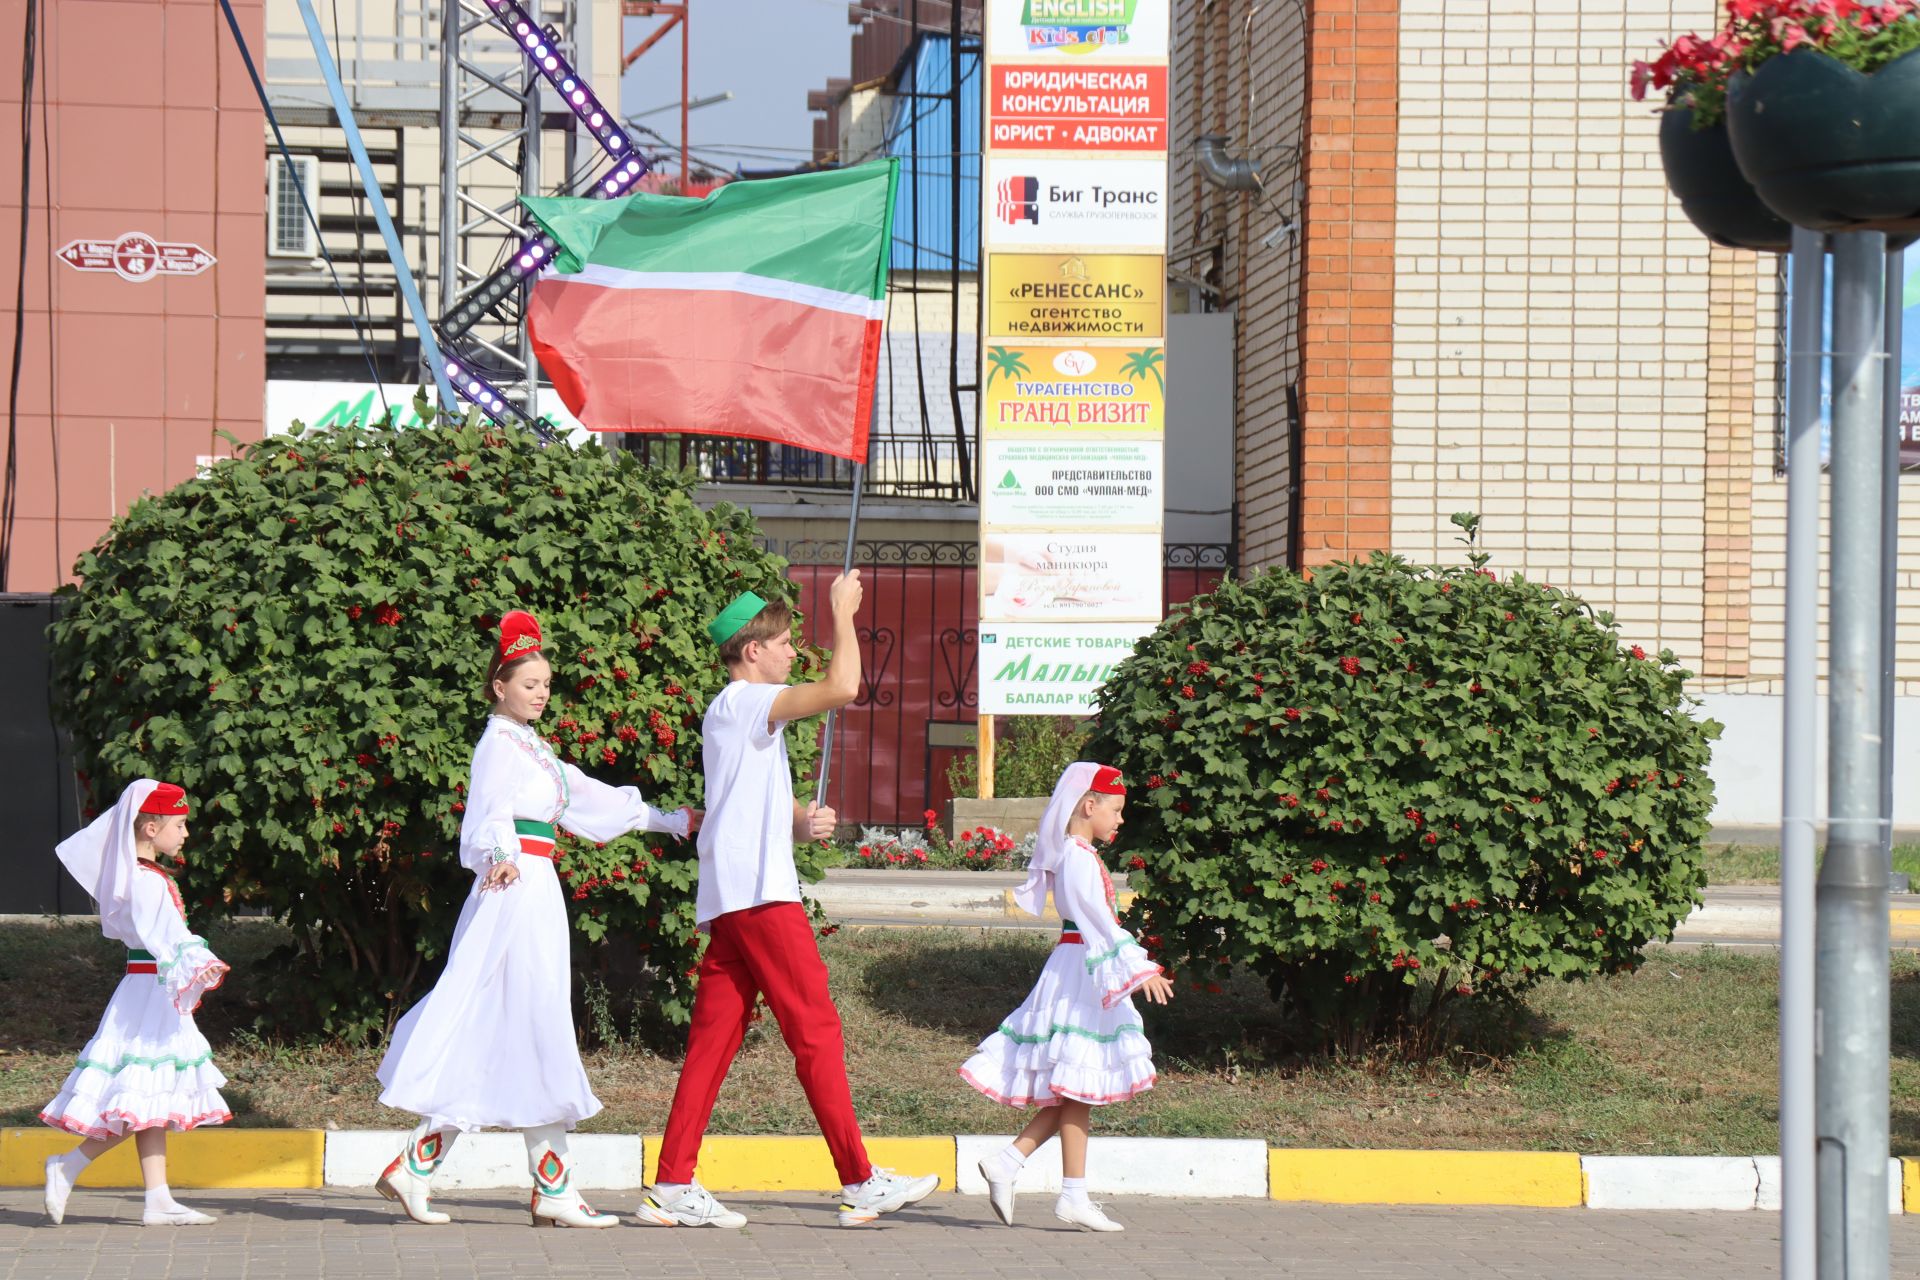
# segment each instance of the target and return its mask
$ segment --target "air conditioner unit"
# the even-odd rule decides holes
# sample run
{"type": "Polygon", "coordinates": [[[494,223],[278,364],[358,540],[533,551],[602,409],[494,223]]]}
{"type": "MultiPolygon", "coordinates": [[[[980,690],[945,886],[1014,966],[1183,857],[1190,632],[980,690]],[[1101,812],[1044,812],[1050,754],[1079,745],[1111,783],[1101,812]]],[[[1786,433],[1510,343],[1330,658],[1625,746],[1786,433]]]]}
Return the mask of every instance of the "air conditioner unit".
{"type": "Polygon", "coordinates": [[[319,200],[319,177],[318,158],[310,155],[295,155],[290,158],[276,155],[269,159],[269,256],[275,258],[315,259],[319,253],[319,242],[306,211],[311,207],[317,219],[319,200]]]}

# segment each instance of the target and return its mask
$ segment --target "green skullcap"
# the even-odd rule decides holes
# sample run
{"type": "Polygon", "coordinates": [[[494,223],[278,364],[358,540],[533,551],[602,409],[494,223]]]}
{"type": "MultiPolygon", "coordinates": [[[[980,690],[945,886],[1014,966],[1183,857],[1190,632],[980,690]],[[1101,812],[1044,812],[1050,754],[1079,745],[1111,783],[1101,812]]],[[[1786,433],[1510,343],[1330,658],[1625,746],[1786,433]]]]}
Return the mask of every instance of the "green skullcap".
{"type": "Polygon", "coordinates": [[[708,624],[708,632],[716,646],[724,645],[767,606],[767,601],[753,592],[746,592],[733,601],[708,624]]]}

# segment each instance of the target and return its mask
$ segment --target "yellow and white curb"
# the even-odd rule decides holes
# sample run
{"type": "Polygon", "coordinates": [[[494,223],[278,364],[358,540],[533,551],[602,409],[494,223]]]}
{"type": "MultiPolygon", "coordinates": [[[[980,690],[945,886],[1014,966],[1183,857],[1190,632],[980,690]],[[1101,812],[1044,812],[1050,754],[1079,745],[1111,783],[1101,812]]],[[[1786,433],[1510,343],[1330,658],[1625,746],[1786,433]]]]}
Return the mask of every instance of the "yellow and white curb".
{"type": "MultiPolygon", "coordinates": [[[[1573,1153],[1268,1148],[1261,1140],[1094,1137],[1089,1151],[1089,1191],[1112,1195],[1264,1199],[1301,1203],[1397,1206],[1495,1206],[1637,1210],[1777,1211],[1780,1206],[1779,1159],[1774,1156],[1726,1157],[1581,1156],[1573,1153]]],[[[368,1188],[405,1144],[406,1131],[203,1129],[169,1138],[169,1182],[181,1188],[368,1188]]],[[[836,1192],[840,1185],[824,1141],[817,1137],[720,1137],[703,1143],[699,1172],[702,1183],[715,1192],[836,1192]]],[[[977,1162],[1011,1140],[1008,1136],[960,1135],[867,1139],[874,1164],[916,1174],[934,1173],[964,1194],[985,1194],[977,1162]]],[[[516,1133],[463,1134],[435,1183],[444,1189],[521,1189],[528,1185],[524,1142],[516,1133]]],[[[659,1145],[658,1136],[575,1134],[570,1141],[583,1189],[632,1190],[653,1180],[659,1145]]],[[[38,1187],[46,1157],[71,1149],[76,1139],[47,1128],[0,1128],[0,1187],[38,1187]]],[[[129,1142],[87,1168],[80,1186],[138,1187],[140,1174],[129,1142]]],[[[1920,1158],[1889,1161],[1889,1212],[1920,1213],[1920,1158]]],[[[1049,1144],[1024,1168],[1018,1188],[1035,1192],[1058,1190],[1058,1144],[1049,1144]]]]}

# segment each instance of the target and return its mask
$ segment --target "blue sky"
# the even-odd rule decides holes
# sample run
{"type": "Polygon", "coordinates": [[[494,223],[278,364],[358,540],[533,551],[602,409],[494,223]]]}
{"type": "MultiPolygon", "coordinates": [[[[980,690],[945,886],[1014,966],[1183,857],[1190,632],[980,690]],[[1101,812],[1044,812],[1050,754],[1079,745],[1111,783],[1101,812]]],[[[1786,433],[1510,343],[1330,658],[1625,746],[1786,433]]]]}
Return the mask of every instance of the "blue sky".
{"type": "MultiPolygon", "coordinates": [[[[852,28],[847,22],[847,0],[691,0],[689,97],[695,99],[731,90],[733,99],[690,114],[690,148],[714,167],[776,167],[802,162],[810,156],[812,115],[806,110],[806,94],[831,78],[849,75],[852,28]]],[[[674,32],[637,62],[622,80],[620,102],[623,113],[637,112],[679,101],[679,32],[674,32]]],[[[624,48],[636,47],[662,19],[624,19],[624,48]]],[[[645,116],[640,123],[678,141],[678,109],[645,116]]]]}

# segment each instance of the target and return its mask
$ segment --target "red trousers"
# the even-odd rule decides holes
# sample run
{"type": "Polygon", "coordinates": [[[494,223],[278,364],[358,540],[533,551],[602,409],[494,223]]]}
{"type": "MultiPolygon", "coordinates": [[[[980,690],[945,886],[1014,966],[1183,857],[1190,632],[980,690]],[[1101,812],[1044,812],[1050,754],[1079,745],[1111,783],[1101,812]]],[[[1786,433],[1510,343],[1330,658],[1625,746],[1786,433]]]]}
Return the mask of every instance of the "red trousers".
{"type": "Polygon", "coordinates": [[[872,1173],[851,1101],[841,1021],[828,993],[828,977],[804,906],[784,901],[728,913],[710,921],[710,940],[700,966],[687,1053],[664,1134],[657,1175],[658,1182],[677,1184],[693,1181],[700,1146],[719,1091],[744,1038],[758,996],[763,994],[795,1059],[796,1073],[832,1154],[841,1182],[851,1185],[865,1181],[872,1173]]]}

